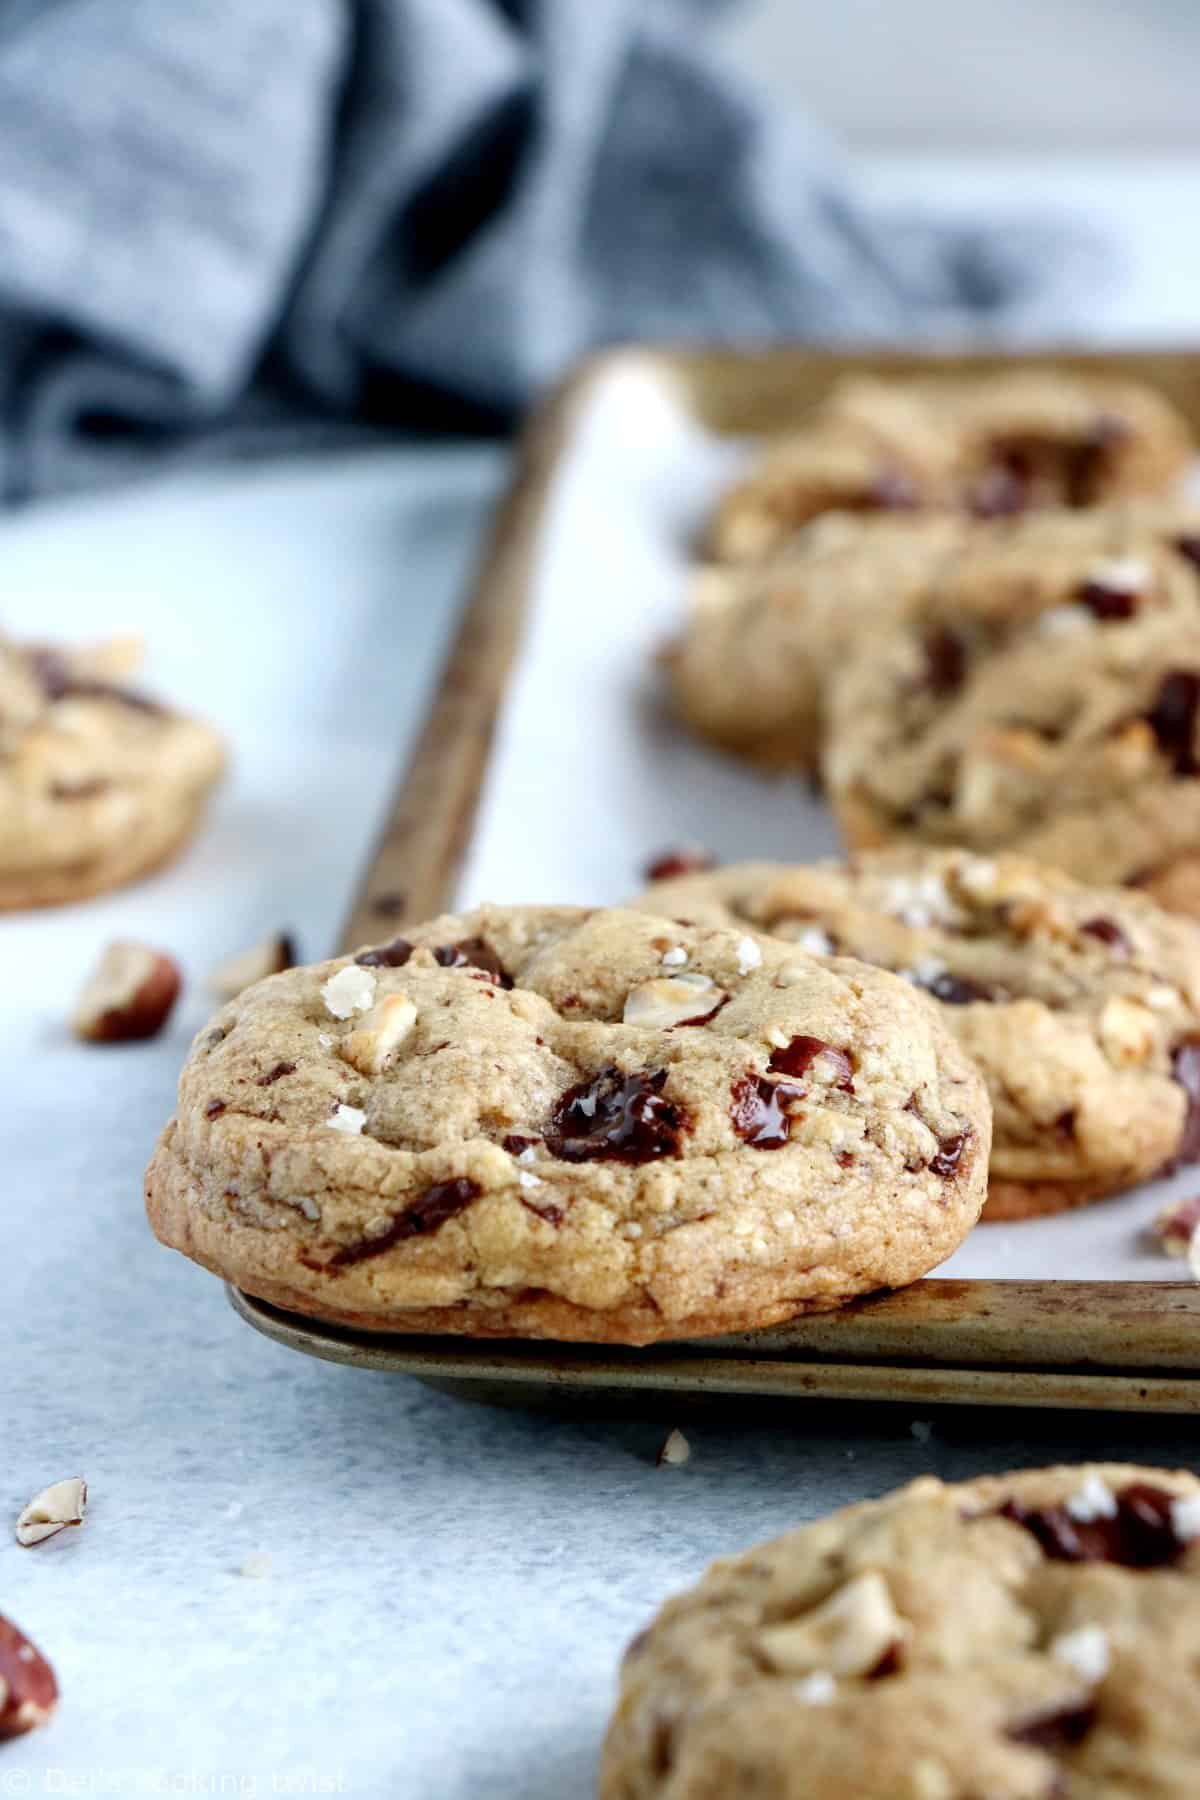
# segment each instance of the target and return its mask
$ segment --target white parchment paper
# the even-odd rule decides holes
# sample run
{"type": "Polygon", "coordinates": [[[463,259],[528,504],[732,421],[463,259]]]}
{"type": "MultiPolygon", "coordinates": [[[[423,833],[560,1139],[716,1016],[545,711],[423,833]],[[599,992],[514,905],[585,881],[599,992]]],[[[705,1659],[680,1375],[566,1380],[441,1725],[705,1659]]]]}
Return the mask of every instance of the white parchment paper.
{"type": "MultiPolygon", "coordinates": [[[[526,643],[503,713],[474,843],[460,884],[462,901],[538,899],[582,903],[615,902],[639,890],[646,862],[659,850],[683,843],[702,843],[725,862],[752,857],[805,861],[837,851],[833,820],[799,777],[767,777],[691,739],[669,720],[656,699],[652,652],[678,628],[684,603],[689,538],[711,500],[748,457],[747,447],[714,438],[697,427],[677,395],[650,363],[629,358],[596,385],[558,474],[537,554],[526,643]]],[[[1175,1280],[1186,1277],[1186,1266],[1165,1256],[1147,1236],[1147,1225],[1166,1198],[1196,1189],[1200,1175],[1186,1169],[1172,1179],[1058,1218],[979,1228],[941,1271],[967,1277],[1175,1280]]]]}

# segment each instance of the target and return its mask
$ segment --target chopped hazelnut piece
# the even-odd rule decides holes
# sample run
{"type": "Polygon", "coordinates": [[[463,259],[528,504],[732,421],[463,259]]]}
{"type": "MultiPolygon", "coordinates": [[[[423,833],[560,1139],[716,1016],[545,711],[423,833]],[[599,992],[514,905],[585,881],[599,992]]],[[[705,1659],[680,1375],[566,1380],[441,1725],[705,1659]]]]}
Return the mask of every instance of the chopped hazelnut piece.
{"type": "Polygon", "coordinates": [[[224,960],[213,969],[209,978],[209,986],[214,995],[225,1003],[260,980],[293,967],[297,960],[294,941],[289,934],[279,931],[261,942],[224,960]]]}
{"type": "Polygon", "coordinates": [[[30,1547],[58,1534],[65,1529],[81,1525],[87,1502],[87,1485],[81,1477],[71,1477],[50,1485],[28,1503],[18,1517],[15,1536],[20,1545],[30,1547]]]}
{"type": "Polygon", "coordinates": [[[651,979],[631,989],[626,998],[623,1013],[623,1022],[630,1025],[662,1029],[693,1023],[699,1023],[710,1016],[728,998],[722,989],[717,988],[707,975],[682,972],[676,976],[651,979]]]}
{"type": "Polygon", "coordinates": [[[658,1466],[681,1466],[689,1461],[691,1453],[689,1441],[679,1429],[673,1429],[664,1442],[658,1454],[657,1461],[658,1466]]]}
{"type": "Polygon", "coordinates": [[[47,1723],[56,1709],[59,1695],[54,1672],[46,1658],[15,1624],[0,1614],[0,1741],[14,1739],[47,1723]]]}
{"type": "Polygon", "coordinates": [[[183,984],[178,966],[168,954],[132,940],[110,943],[80,995],[71,1021],[74,1034],[84,1042],[105,1043],[137,1041],[152,1038],[164,1027],[183,984]]]}
{"type": "Polygon", "coordinates": [[[823,1669],[837,1676],[867,1675],[906,1640],[909,1628],[895,1611],[886,1581],[876,1570],[860,1574],[832,1594],[824,1603],[797,1619],[760,1630],[755,1641],[758,1652],[769,1666],[781,1673],[802,1675],[823,1669]]]}
{"type": "Polygon", "coordinates": [[[376,1003],[365,1016],[359,1026],[343,1040],[339,1047],[340,1056],[365,1075],[380,1074],[392,1061],[413,1030],[418,1015],[416,1005],[404,994],[391,994],[376,1003]]]}

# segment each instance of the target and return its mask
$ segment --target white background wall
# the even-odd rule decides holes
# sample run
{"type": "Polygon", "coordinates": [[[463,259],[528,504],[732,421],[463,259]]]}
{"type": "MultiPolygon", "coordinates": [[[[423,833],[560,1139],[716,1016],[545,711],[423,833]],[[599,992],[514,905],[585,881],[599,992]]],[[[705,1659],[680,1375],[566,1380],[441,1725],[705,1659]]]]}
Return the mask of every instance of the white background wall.
{"type": "MultiPolygon", "coordinates": [[[[1021,148],[1058,147],[1159,150],[1200,148],[1200,0],[753,0],[723,27],[732,56],[746,68],[785,88],[824,122],[864,148],[1021,148]]],[[[1181,231],[1194,229],[1195,220],[1180,220],[1181,231]]]]}

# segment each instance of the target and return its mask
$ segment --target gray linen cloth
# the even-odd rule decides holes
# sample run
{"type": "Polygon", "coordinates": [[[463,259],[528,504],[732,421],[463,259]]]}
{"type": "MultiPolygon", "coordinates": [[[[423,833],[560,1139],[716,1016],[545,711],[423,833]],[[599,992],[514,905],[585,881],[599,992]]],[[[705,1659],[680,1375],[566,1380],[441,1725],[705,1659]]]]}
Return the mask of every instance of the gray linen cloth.
{"type": "Polygon", "coordinates": [[[870,339],[1027,326],[1051,316],[1079,277],[1080,244],[1047,224],[981,227],[881,220],[857,203],[846,170],[820,133],[786,106],[748,91],[723,65],[709,41],[716,0],[0,0],[0,496],[10,500],[109,478],[165,458],[280,448],[386,431],[504,424],[588,345],[630,338],[870,339]]]}

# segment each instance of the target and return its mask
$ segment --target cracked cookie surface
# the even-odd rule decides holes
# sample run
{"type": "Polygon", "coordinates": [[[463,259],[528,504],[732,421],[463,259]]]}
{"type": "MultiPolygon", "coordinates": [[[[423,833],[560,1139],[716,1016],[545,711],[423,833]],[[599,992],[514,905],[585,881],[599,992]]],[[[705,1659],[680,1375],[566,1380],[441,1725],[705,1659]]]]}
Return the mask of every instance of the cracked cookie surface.
{"type": "Polygon", "coordinates": [[[850,961],[821,961],[736,930],[674,924],[636,911],[487,906],[410,930],[393,946],[274,976],[241,994],[197,1038],[181,1076],[178,1105],[146,1175],[148,1213],[159,1238],[252,1293],[289,1309],[380,1329],[561,1337],[633,1343],[761,1326],[917,1278],[946,1257],[975,1222],[984,1198],[991,1112],[981,1078],[923,997],[891,975],[850,961]]]}
{"type": "Polygon", "coordinates": [[[1090,522],[1105,533],[1102,555],[1089,534],[1089,522],[1046,518],[1001,531],[944,567],[923,608],[861,650],[834,681],[823,769],[829,800],[852,846],[908,841],[1016,850],[1095,883],[1135,882],[1178,910],[1197,910],[1200,890],[1200,554],[1194,515],[1159,507],[1090,522]]]}
{"type": "Polygon", "coordinates": [[[1003,1474],[950,1487],[929,1476],[880,1500],[859,1504],[713,1565],[695,1588],[671,1600],[628,1648],[602,1762],[600,1800],[870,1800],[1187,1800],[1200,1790],[1200,1712],[1194,1698],[1200,1655],[1200,1483],[1193,1475],[1114,1463],[1003,1474]]]}
{"type": "Polygon", "coordinates": [[[640,900],[651,912],[764,932],[797,944],[809,954],[851,956],[896,972],[929,995],[986,1079],[993,1103],[994,1125],[986,1220],[1052,1212],[1121,1191],[1200,1154],[1200,927],[1129,891],[1094,888],[1024,859],[916,849],[865,853],[847,863],[741,864],[657,883],[640,900]]]}
{"type": "Polygon", "coordinates": [[[127,685],[128,670],[138,655],[135,646],[120,642],[74,651],[0,641],[0,910],[72,902],[140,878],[178,852],[192,835],[209,794],[225,766],[221,740],[207,725],[168,709],[127,685]]]}
{"type": "Polygon", "coordinates": [[[1130,497],[1168,493],[1182,477],[1192,450],[1190,433],[1165,396],[1139,383],[1054,369],[1029,368],[988,375],[844,378],[796,431],[768,446],[748,475],[721,498],[710,523],[707,547],[718,561],[755,560],[780,548],[805,522],[829,510],[877,511],[944,506],[990,518],[1048,506],[1082,508],[1130,497]]]}

